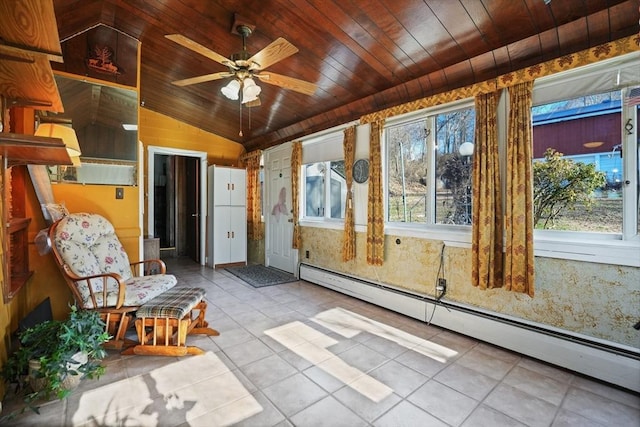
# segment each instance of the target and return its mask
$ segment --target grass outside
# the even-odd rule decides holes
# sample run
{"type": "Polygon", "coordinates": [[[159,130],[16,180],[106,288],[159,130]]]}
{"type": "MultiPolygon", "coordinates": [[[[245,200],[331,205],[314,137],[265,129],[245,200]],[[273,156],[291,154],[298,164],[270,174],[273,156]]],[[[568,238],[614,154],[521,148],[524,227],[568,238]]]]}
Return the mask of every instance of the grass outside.
{"type": "MultiPolygon", "coordinates": [[[[554,224],[548,224],[547,229],[570,231],[605,232],[616,233],[622,233],[623,201],[621,197],[612,198],[606,197],[601,197],[596,199],[592,207],[587,209],[584,205],[578,205],[572,210],[566,210],[555,220],[554,224]]],[[[407,214],[406,222],[413,223],[426,223],[426,207],[424,194],[408,194],[406,198],[407,214]]],[[[453,198],[449,192],[437,193],[436,214],[436,223],[452,223],[448,220],[454,212],[453,198]]],[[[405,222],[404,215],[404,204],[401,196],[394,196],[389,199],[388,222],[405,222]]],[[[542,222],[535,228],[542,229],[544,224],[542,222]]]]}

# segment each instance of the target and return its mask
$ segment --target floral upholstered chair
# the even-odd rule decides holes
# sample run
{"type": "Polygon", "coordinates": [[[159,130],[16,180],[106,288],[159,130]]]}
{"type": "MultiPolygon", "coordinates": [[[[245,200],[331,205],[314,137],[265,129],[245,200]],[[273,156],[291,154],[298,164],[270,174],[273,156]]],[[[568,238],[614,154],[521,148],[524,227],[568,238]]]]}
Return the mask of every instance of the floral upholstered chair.
{"type": "Polygon", "coordinates": [[[113,225],[100,214],[76,213],[65,216],[50,227],[49,236],[55,258],[67,283],[70,287],[78,306],[83,309],[99,311],[106,324],[112,339],[109,344],[115,348],[122,348],[124,344],[124,336],[134,312],[143,304],[175,286],[177,282],[175,276],[166,274],[166,267],[163,261],[158,259],[130,263],[128,256],[117,236],[113,225]],[[158,271],[158,274],[143,276],[142,271],[158,271]]]}

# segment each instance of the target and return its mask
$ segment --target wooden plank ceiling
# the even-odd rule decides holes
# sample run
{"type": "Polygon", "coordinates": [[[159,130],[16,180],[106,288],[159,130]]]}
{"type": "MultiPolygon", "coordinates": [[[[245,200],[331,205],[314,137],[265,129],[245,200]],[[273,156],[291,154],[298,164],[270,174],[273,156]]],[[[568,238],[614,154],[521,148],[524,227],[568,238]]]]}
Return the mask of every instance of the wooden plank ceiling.
{"type": "Polygon", "coordinates": [[[630,0],[254,0],[53,0],[61,41],[98,24],[110,26],[141,41],[140,102],[144,107],[241,143],[249,150],[268,147],[359,118],[363,114],[495,77],[504,73],[638,33],[638,0],[630,0]],[[237,13],[256,28],[247,41],[247,49],[252,55],[280,37],[297,46],[299,52],[268,67],[268,71],[315,83],[319,88],[310,96],[259,81],[261,106],[242,109],[243,136],[239,136],[240,122],[240,103],[224,97],[220,91],[229,78],[179,87],[170,82],[207,74],[228,71],[226,67],[165,38],[166,34],[180,34],[225,57],[241,51],[243,39],[231,31],[237,13]]]}

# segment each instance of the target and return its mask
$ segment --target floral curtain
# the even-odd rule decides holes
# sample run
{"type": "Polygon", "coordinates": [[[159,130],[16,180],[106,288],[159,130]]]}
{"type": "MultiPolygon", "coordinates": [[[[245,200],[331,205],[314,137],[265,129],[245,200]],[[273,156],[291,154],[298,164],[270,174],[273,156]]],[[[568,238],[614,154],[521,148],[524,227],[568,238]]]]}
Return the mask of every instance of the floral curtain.
{"type": "Polygon", "coordinates": [[[384,120],[378,120],[370,123],[370,175],[368,187],[368,209],[367,232],[367,263],[370,265],[382,265],[384,257],[384,216],[382,186],[381,136],[384,124],[384,120]]]}
{"type": "Polygon", "coordinates": [[[490,93],[478,95],[475,99],[476,124],[475,129],[475,143],[473,165],[472,263],[472,285],[482,289],[502,287],[503,259],[502,245],[503,241],[503,223],[498,148],[497,107],[500,91],[490,93]]]}
{"type": "Polygon", "coordinates": [[[344,262],[349,261],[355,258],[355,232],[353,204],[352,182],[353,184],[352,173],[353,165],[355,157],[355,149],[356,125],[348,127],[344,131],[344,139],[343,143],[344,155],[345,169],[346,191],[344,227],[343,239],[342,258],[344,262]]]}
{"type": "Polygon", "coordinates": [[[293,143],[291,159],[291,180],[293,224],[292,248],[297,249],[301,248],[301,233],[299,223],[299,177],[302,159],[302,144],[299,140],[293,143]]]}
{"type": "Polygon", "coordinates": [[[505,219],[505,238],[504,283],[505,289],[525,293],[533,298],[534,292],[533,207],[532,144],[532,96],[533,82],[524,82],[509,88],[509,119],[507,135],[506,194],[505,219]]]}
{"type": "Polygon", "coordinates": [[[264,237],[261,215],[261,199],[260,176],[260,163],[262,155],[262,150],[255,150],[241,157],[247,170],[247,229],[248,239],[253,240],[260,240],[264,237]]]}

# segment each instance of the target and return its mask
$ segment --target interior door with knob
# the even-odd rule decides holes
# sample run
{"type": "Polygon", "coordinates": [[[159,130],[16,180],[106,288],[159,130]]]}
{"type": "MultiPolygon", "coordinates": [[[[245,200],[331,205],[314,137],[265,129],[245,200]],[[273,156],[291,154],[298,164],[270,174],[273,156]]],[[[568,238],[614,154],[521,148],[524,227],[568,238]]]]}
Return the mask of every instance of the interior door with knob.
{"type": "Polygon", "coordinates": [[[293,215],[298,213],[292,212],[291,197],[291,144],[282,144],[282,145],[265,153],[265,164],[267,168],[267,175],[266,180],[267,184],[264,216],[266,224],[266,264],[290,273],[295,274],[298,256],[297,250],[292,249],[293,221],[293,215]]]}

